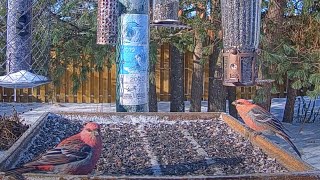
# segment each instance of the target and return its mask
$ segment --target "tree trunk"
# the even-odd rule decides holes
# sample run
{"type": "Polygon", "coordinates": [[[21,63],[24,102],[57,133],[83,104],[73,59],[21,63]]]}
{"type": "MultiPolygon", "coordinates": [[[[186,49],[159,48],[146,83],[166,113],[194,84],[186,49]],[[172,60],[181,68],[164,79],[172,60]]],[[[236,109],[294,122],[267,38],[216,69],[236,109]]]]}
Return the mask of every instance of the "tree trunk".
{"type": "Polygon", "coordinates": [[[287,98],[284,113],[283,121],[288,123],[292,123],[294,119],[293,120],[294,115],[294,111],[295,99],[297,95],[297,90],[293,89],[292,86],[293,80],[288,80],[287,91],[287,98]]]}
{"type": "Polygon", "coordinates": [[[234,105],[231,104],[232,102],[236,100],[236,87],[235,87],[229,86],[231,87],[227,87],[228,94],[228,98],[229,112],[230,115],[236,118],[238,117],[237,112],[237,111],[234,105]]]}
{"type": "Polygon", "coordinates": [[[209,85],[208,104],[208,112],[225,112],[226,110],[226,92],[225,94],[226,89],[223,85],[223,80],[219,77],[215,77],[215,74],[220,74],[219,69],[222,68],[218,66],[219,53],[219,49],[216,44],[214,48],[214,52],[210,55],[209,60],[209,85]]]}
{"type": "MultiPolygon", "coordinates": [[[[269,49],[269,51],[273,51],[279,44],[279,40],[281,39],[282,31],[281,27],[283,22],[284,12],[287,4],[287,0],[270,0],[269,2],[269,6],[263,26],[263,29],[267,43],[266,47],[262,47],[265,49],[269,49]]],[[[255,103],[263,105],[265,109],[270,110],[271,104],[271,92],[269,91],[264,92],[266,93],[255,94],[258,96],[263,96],[260,98],[256,98],[257,102],[255,103]]],[[[267,79],[269,75],[272,71],[270,73],[269,67],[265,66],[263,62],[261,65],[262,73],[261,79],[267,79]]],[[[265,87],[270,89],[272,88],[270,87],[265,87]]]]}
{"type": "Polygon", "coordinates": [[[149,69],[149,112],[157,112],[158,110],[157,102],[156,85],[156,75],[155,77],[156,66],[155,62],[150,62],[149,69]]]}
{"type": "Polygon", "coordinates": [[[198,31],[199,30],[195,30],[195,37],[196,45],[194,50],[193,61],[193,71],[192,78],[191,97],[191,101],[190,112],[200,112],[201,110],[201,104],[203,93],[203,76],[204,70],[203,65],[201,61],[202,55],[202,50],[203,46],[200,35],[198,31]]]}
{"type": "Polygon", "coordinates": [[[170,112],[183,112],[185,111],[184,100],[184,62],[183,55],[175,46],[171,45],[170,46],[171,69],[170,84],[170,112]]]}

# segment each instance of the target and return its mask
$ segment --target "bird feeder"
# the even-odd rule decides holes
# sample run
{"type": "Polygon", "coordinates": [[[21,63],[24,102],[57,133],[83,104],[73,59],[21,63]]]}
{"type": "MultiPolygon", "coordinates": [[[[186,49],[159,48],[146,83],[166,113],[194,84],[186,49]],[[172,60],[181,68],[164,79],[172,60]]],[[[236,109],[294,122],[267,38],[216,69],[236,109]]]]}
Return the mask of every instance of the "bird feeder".
{"type": "Polygon", "coordinates": [[[149,50],[150,32],[149,28],[150,24],[149,7],[150,7],[149,0],[118,0],[121,5],[119,24],[120,31],[117,46],[117,52],[119,56],[117,58],[117,82],[116,89],[117,93],[116,104],[116,112],[145,112],[149,111],[149,105],[148,101],[149,87],[148,71],[149,67],[149,50]]]}
{"type": "Polygon", "coordinates": [[[179,0],[153,0],[152,13],[152,26],[180,28],[186,28],[188,27],[184,25],[178,20],[179,4],[179,0]]]}
{"type": "Polygon", "coordinates": [[[50,42],[50,25],[48,8],[49,4],[49,1],[37,1],[35,2],[31,0],[8,0],[0,3],[3,9],[0,13],[0,24],[4,25],[0,29],[4,31],[5,36],[0,37],[0,86],[7,88],[30,88],[50,82],[50,80],[47,76],[48,74],[48,65],[50,42]]]}
{"type": "Polygon", "coordinates": [[[249,86],[255,84],[255,80],[257,76],[256,65],[256,57],[257,59],[256,51],[258,47],[259,42],[261,11],[261,0],[221,0],[222,14],[223,40],[223,64],[224,86],[249,86]]]}
{"type": "Polygon", "coordinates": [[[98,0],[98,12],[97,19],[98,23],[97,32],[97,44],[106,45],[106,44],[115,45],[117,41],[118,23],[119,10],[118,5],[118,0],[98,0]]]}

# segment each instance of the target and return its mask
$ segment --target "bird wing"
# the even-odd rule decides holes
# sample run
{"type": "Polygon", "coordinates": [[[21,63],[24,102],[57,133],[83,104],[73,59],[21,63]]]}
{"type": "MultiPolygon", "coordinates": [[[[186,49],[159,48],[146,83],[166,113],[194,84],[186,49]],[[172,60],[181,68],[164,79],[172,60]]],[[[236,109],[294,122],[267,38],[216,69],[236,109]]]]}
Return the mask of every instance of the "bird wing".
{"type": "Polygon", "coordinates": [[[71,143],[60,146],[59,147],[60,144],[56,147],[50,150],[49,150],[43,154],[36,160],[31,162],[24,165],[26,167],[30,166],[49,165],[57,165],[69,163],[82,160],[86,158],[92,154],[92,149],[91,147],[80,140],[73,140],[73,141],[72,145],[71,143]]]}
{"type": "Polygon", "coordinates": [[[285,128],[281,122],[274,116],[269,112],[262,108],[258,106],[253,107],[248,113],[249,117],[253,119],[255,122],[260,124],[261,125],[266,126],[273,129],[274,131],[278,132],[282,132],[289,137],[289,136],[284,130],[285,128]]]}

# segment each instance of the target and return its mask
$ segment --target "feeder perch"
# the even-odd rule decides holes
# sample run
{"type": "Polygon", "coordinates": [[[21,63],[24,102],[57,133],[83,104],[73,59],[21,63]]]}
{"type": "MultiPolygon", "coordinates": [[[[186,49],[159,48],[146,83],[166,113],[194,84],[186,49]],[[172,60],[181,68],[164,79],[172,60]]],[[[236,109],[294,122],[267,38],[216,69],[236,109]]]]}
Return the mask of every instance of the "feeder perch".
{"type": "Polygon", "coordinates": [[[119,10],[118,6],[118,1],[116,0],[98,0],[98,13],[97,18],[98,22],[97,33],[97,44],[106,45],[106,44],[115,45],[117,42],[118,22],[119,10]]]}
{"type": "Polygon", "coordinates": [[[34,2],[31,0],[9,0],[0,3],[4,10],[5,11],[0,12],[0,24],[5,24],[4,31],[5,36],[0,36],[0,86],[7,88],[30,88],[51,82],[47,76],[48,74],[48,60],[50,56],[49,52],[50,48],[50,25],[48,8],[49,4],[49,1],[34,2]]]}
{"type": "Polygon", "coordinates": [[[246,1],[242,0],[221,0],[222,14],[223,40],[223,64],[224,86],[251,86],[255,84],[255,79],[257,78],[256,63],[256,51],[258,47],[259,42],[260,28],[260,22],[261,16],[260,12],[261,8],[261,0],[250,0],[246,1]]]}
{"type": "Polygon", "coordinates": [[[153,18],[151,26],[160,27],[164,27],[183,28],[188,28],[188,26],[182,24],[178,19],[179,4],[179,0],[154,0],[153,3],[152,12],[152,16],[153,18]]]}

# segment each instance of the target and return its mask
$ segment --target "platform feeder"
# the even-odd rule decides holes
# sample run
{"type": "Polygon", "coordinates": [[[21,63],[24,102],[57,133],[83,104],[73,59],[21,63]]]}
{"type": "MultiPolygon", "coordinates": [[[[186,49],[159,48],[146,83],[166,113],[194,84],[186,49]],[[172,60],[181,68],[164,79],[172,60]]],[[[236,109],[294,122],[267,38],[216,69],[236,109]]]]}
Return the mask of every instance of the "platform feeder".
{"type": "Polygon", "coordinates": [[[223,40],[223,81],[225,86],[250,86],[254,85],[257,77],[257,67],[256,63],[257,57],[256,52],[258,48],[260,31],[261,9],[261,0],[221,0],[222,14],[223,40]]]}

